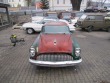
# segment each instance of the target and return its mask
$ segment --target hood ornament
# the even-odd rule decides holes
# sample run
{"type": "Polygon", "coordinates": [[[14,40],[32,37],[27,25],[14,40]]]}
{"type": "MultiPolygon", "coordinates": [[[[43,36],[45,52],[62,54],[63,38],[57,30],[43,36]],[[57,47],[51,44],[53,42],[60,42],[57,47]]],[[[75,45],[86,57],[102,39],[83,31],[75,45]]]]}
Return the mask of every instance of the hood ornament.
{"type": "Polygon", "coordinates": [[[56,42],[56,38],[53,42],[54,45],[56,45],[57,41],[56,42]]]}

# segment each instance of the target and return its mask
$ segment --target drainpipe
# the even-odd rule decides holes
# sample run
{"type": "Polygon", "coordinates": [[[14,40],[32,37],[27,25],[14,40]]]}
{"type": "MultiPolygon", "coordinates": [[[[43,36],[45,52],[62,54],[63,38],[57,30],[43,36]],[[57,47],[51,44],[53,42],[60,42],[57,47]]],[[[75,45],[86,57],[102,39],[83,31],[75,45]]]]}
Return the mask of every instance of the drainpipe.
{"type": "Polygon", "coordinates": [[[8,7],[6,7],[6,12],[9,24],[10,24],[10,20],[9,16],[8,7]]]}
{"type": "Polygon", "coordinates": [[[52,0],[52,8],[54,11],[54,2],[53,1],[55,0],[52,0]]]}

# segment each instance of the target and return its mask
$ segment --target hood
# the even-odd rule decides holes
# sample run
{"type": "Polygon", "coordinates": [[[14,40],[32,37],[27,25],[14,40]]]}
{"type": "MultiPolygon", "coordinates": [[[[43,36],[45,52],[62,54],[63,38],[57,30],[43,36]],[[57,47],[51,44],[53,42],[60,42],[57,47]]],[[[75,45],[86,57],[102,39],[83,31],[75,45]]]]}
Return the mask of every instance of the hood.
{"type": "Polygon", "coordinates": [[[69,34],[41,34],[38,48],[40,54],[41,53],[60,53],[58,52],[63,53],[71,53],[72,51],[72,42],[71,35],[69,34]]]}

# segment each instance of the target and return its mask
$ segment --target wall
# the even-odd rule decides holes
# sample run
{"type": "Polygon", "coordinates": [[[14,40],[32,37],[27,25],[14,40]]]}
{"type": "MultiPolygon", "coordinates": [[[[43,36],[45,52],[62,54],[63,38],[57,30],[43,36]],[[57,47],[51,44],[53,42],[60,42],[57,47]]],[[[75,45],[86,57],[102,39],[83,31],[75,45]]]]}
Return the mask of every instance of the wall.
{"type": "Polygon", "coordinates": [[[11,24],[19,23],[24,22],[30,22],[31,20],[31,14],[27,14],[29,15],[10,15],[11,24]]]}
{"type": "Polygon", "coordinates": [[[72,5],[70,1],[71,0],[59,0],[59,4],[58,5],[57,0],[50,0],[49,2],[50,10],[67,10],[72,8],[72,5]],[[65,1],[65,3],[63,2],[65,1]]]}

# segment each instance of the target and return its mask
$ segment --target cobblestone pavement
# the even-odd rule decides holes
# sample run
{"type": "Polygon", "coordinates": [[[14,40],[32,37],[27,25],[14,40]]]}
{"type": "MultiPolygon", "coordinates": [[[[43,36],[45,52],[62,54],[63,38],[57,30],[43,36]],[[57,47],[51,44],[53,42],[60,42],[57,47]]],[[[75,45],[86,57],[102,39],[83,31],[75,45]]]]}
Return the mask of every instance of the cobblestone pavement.
{"type": "Polygon", "coordinates": [[[28,60],[29,56],[29,48],[37,36],[37,33],[32,35],[29,35],[24,32],[25,31],[19,30],[17,29],[13,30],[10,28],[0,31],[0,83],[110,83],[110,33],[104,32],[95,31],[90,33],[86,32],[79,31],[79,30],[74,33],[75,36],[78,41],[82,51],[82,55],[81,55],[83,60],[82,63],[72,67],[54,68],[47,68],[45,67],[39,68],[35,66],[30,64],[28,60]],[[23,37],[25,38],[25,42],[24,44],[20,43],[18,43],[16,47],[13,47],[11,43],[10,42],[9,38],[12,33],[16,33],[20,39],[21,38],[23,37]]]}

